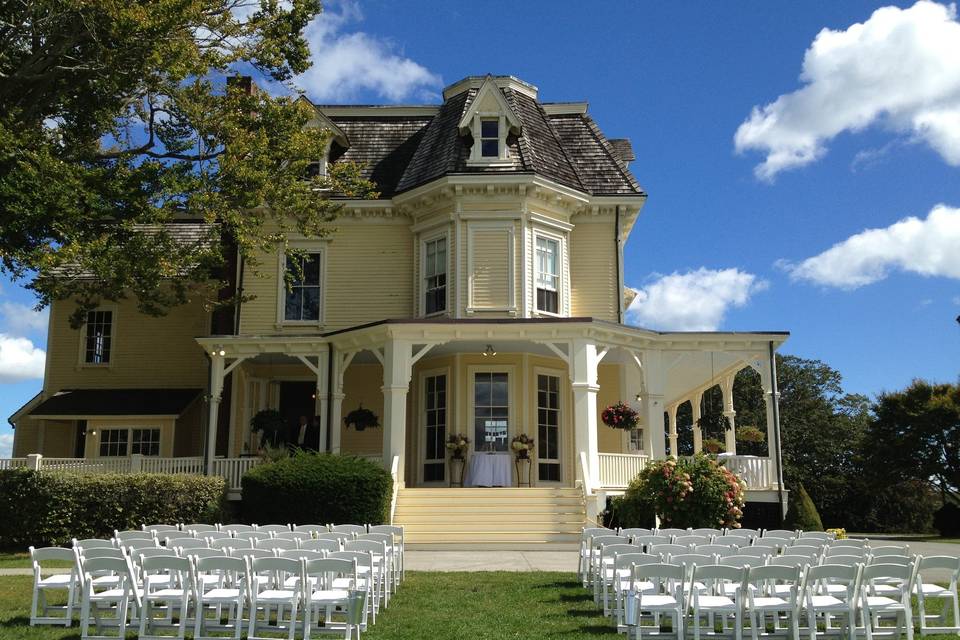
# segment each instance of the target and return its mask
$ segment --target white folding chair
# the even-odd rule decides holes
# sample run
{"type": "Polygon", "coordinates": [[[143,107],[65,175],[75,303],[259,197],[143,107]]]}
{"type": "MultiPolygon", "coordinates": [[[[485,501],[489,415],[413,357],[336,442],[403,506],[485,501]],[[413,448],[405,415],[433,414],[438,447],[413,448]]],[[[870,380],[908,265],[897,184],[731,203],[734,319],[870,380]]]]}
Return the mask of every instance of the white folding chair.
{"type": "Polygon", "coordinates": [[[164,547],[172,549],[204,549],[209,548],[208,540],[203,539],[183,537],[167,537],[164,542],[164,547]]]}
{"type": "Polygon", "coordinates": [[[870,564],[861,569],[861,598],[862,614],[867,640],[871,640],[878,635],[891,636],[894,640],[898,640],[905,631],[907,640],[913,640],[913,626],[911,597],[914,569],[913,565],[889,564],[870,564]],[[882,619],[892,617],[896,620],[896,628],[891,634],[885,626],[882,631],[880,625],[882,619]],[[877,587],[883,587],[883,591],[878,591],[877,587]]]}
{"type": "Polygon", "coordinates": [[[727,528],[725,535],[729,535],[741,537],[754,538],[760,537],[761,533],[758,529],[743,528],[727,528]]]}
{"type": "Polygon", "coordinates": [[[800,531],[799,538],[803,540],[809,539],[810,540],[815,540],[824,542],[828,542],[835,539],[835,534],[826,532],[814,531],[800,531]]]}
{"type": "Polygon", "coordinates": [[[695,546],[712,544],[713,536],[688,535],[674,536],[673,544],[677,544],[687,546],[695,546]]]}
{"type": "Polygon", "coordinates": [[[308,524],[306,525],[293,525],[291,529],[295,532],[304,532],[309,533],[313,535],[321,533],[325,533],[329,531],[328,527],[325,525],[312,525],[308,524]]]}
{"type": "Polygon", "coordinates": [[[156,541],[156,536],[153,532],[141,530],[126,530],[122,531],[114,530],[114,540],[118,541],[121,544],[125,544],[132,541],[141,541],[145,540],[150,541],[156,541]]]}
{"type": "MultiPolygon", "coordinates": [[[[96,547],[92,548],[81,548],[77,550],[78,556],[82,566],[86,560],[104,558],[115,559],[127,561],[128,557],[122,549],[112,547],[108,548],[104,547],[96,547]]],[[[121,578],[122,577],[111,571],[98,572],[94,579],[95,586],[100,589],[119,585],[121,578]]]]}
{"type": "Polygon", "coordinates": [[[601,545],[599,560],[596,565],[595,571],[592,581],[594,585],[594,603],[598,605],[602,604],[604,615],[608,616],[611,612],[609,604],[609,592],[614,586],[617,576],[615,566],[617,556],[621,554],[637,554],[640,550],[637,546],[627,543],[615,544],[601,545]]]}
{"type": "Polygon", "coordinates": [[[83,587],[80,618],[81,636],[82,640],[114,640],[118,637],[125,638],[129,622],[129,609],[131,604],[138,608],[140,604],[140,591],[136,584],[128,558],[93,558],[83,560],[81,567],[83,587]],[[116,581],[101,588],[95,579],[106,574],[116,576],[116,581]],[[106,628],[115,628],[118,635],[107,635],[103,633],[106,628]],[[91,623],[95,633],[91,633],[91,623]]]}
{"type": "Polygon", "coordinates": [[[614,612],[616,616],[618,631],[626,631],[626,623],[624,616],[626,599],[638,591],[645,590],[649,591],[653,588],[653,584],[649,582],[641,582],[637,583],[633,581],[633,566],[639,564],[659,564],[661,561],[659,556],[637,552],[632,553],[621,553],[616,556],[613,569],[614,578],[614,612]]]}
{"type": "Polygon", "coordinates": [[[643,528],[624,528],[619,531],[620,536],[631,539],[636,536],[650,536],[655,535],[655,529],[643,528]]]}
{"type": "Polygon", "coordinates": [[[684,640],[684,622],[686,607],[684,588],[685,571],[681,566],[660,563],[658,564],[633,565],[632,583],[638,584],[647,582],[652,585],[652,589],[639,591],[630,594],[625,603],[627,624],[633,626],[636,640],[640,640],[644,631],[651,635],[660,635],[659,617],[664,614],[672,619],[672,634],[679,640],[684,640]],[[643,615],[653,616],[653,625],[643,626],[643,615]]]}
{"type": "Polygon", "coordinates": [[[208,532],[198,532],[196,537],[204,539],[212,546],[214,542],[225,540],[236,540],[236,539],[231,532],[219,531],[210,531],[208,532]]]}
{"type": "Polygon", "coordinates": [[[328,556],[327,552],[320,551],[308,550],[302,549],[293,549],[289,550],[277,550],[277,557],[304,560],[322,559],[328,556]]]}
{"type": "Polygon", "coordinates": [[[797,530],[771,529],[770,530],[764,529],[761,534],[761,538],[774,537],[788,540],[792,540],[799,537],[799,533],[797,530]]]}
{"type": "Polygon", "coordinates": [[[824,619],[824,634],[831,635],[842,633],[848,638],[853,639],[858,631],[856,626],[859,598],[861,565],[852,566],[831,564],[808,567],[804,583],[803,596],[804,610],[806,614],[810,640],[816,640],[818,632],[817,618],[822,614],[824,619]],[[838,615],[842,624],[839,629],[832,627],[831,618],[838,615]]]}
{"type": "Polygon", "coordinates": [[[206,541],[210,548],[223,550],[225,552],[231,549],[250,549],[254,548],[254,543],[246,539],[226,538],[224,539],[207,539],[206,541]]]}
{"type": "Polygon", "coordinates": [[[694,566],[706,566],[717,565],[716,556],[691,553],[682,553],[674,555],[668,555],[665,561],[676,565],[682,566],[686,572],[685,588],[692,590],[704,590],[706,586],[692,579],[692,571],[694,566]]]}
{"type": "Polygon", "coordinates": [[[256,545],[257,542],[264,540],[268,540],[272,539],[272,534],[264,532],[254,531],[239,531],[234,534],[235,540],[247,540],[256,545]]]}
{"type": "Polygon", "coordinates": [[[653,545],[669,544],[670,537],[651,535],[635,535],[630,538],[631,543],[645,550],[649,549],[653,545]]]}
{"type": "Polygon", "coordinates": [[[719,554],[735,552],[735,548],[731,546],[718,544],[707,544],[705,545],[696,545],[693,550],[694,553],[706,555],[719,555],[719,554]]]}
{"type": "Polygon", "coordinates": [[[330,531],[336,533],[347,533],[355,536],[356,535],[362,534],[367,532],[367,528],[365,525],[353,524],[330,525],[330,531]]]}
{"type": "Polygon", "coordinates": [[[739,548],[742,547],[749,546],[752,541],[753,537],[742,535],[727,534],[720,536],[716,536],[714,539],[713,544],[719,544],[731,546],[739,548]]]}
{"type": "MultiPolygon", "coordinates": [[[[355,589],[366,592],[361,625],[361,629],[365,631],[369,624],[375,624],[379,606],[378,588],[374,581],[376,573],[373,565],[372,554],[367,552],[351,551],[342,551],[329,554],[328,558],[336,558],[350,560],[357,564],[357,580],[354,584],[355,589]]],[[[336,586],[343,584],[334,582],[336,586]]]]}
{"type": "Polygon", "coordinates": [[[663,558],[666,563],[667,556],[690,553],[692,546],[671,544],[658,544],[656,545],[648,545],[646,552],[652,554],[658,554],[663,558]]]}
{"type": "Polygon", "coordinates": [[[761,636],[783,636],[780,624],[785,621],[792,640],[799,640],[801,593],[803,570],[797,565],[787,566],[769,565],[748,568],[742,594],[745,594],[745,610],[750,619],[751,633],[753,640],[757,640],[761,636]],[[772,618],[773,630],[771,634],[766,633],[766,615],[772,618]]]}
{"type": "Polygon", "coordinates": [[[242,634],[244,606],[247,600],[247,565],[243,558],[220,557],[198,558],[194,559],[194,599],[195,605],[194,640],[213,640],[223,636],[211,636],[211,632],[221,633],[232,632],[234,640],[240,640],[242,634]],[[226,607],[227,624],[220,623],[226,607]]]}
{"type": "Polygon", "coordinates": [[[843,547],[866,548],[868,545],[868,541],[864,539],[851,539],[834,540],[829,541],[828,544],[829,548],[843,547]]]}
{"type": "Polygon", "coordinates": [[[233,523],[235,524],[221,525],[220,524],[219,531],[229,533],[235,536],[240,533],[248,533],[257,531],[257,525],[253,524],[243,524],[233,523]]]}
{"type": "Polygon", "coordinates": [[[872,546],[869,547],[869,555],[875,558],[891,556],[910,556],[909,545],[896,545],[872,546]]]}
{"type": "Polygon", "coordinates": [[[179,525],[161,524],[157,524],[147,525],[145,524],[140,527],[143,531],[152,533],[156,538],[161,534],[166,537],[172,533],[178,533],[181,531],[179,525]]]}
{"type": "Polygon", "coordinates": [[[150,540],[142,539],[133,539],[120,542],[118,545],[124,552],[133,557],[139,552],[143,550],[160,548],[159,542],[155,539],[150,540]]]}
{"type": "Polygon", "coordinates": [[[587,562],[585,570],[584,585],[592,587],[598,561],[599,561],[600,549],[604,544],[622,544],[627,539],[617,535],[602,534],[600,535],[590,536],[587,542],[588,551],[587,562]]]}
{"type": "Polygon", "coordinates": [[[140,564],[143,580],[142,604],[140,612],[139,640],[163,640],[172,636],[161,633],[162,630],[176,629],[177,640],[184,640],[194,595],[196,588],[193,583],[192,565],[190,559],[173,556],[157,555],[152,557],[141,556],[140,564]],[[173,622],[175,617],[179,618],[177,622],[173,622]],[[158,611],[161,615],[156,617],[158,611]]]}
{"type": "Polygon", "coordinates": [[[281,539],[270,538],[266,539],[261,539],[256,541],[254,547],[258,549],[281,550],[294,550],[299,548],[299,541],[295,540],[287,540],[281,539]]]}
{"type": "Polygon", "coordinates": [[[393,543],[394,551],[397,555],[398,565],[398,581],[402,581],[405,576],[405,560],[404,556],[405,550],[405,538],[404,527],[397,525],[369,525],[368,532],[374,534],[390,534],[393,538],[393,543]]]}
{"type": "Polygon", "coordinates": [[[274,539],[304,541],[313,539],[313,535],[308,532],[301,532],[288,531],[284,532],[274,532],[274,539]]]}
{"type": "Polygon", "coordinates": [[[300,584],[303,574],[300,560],[272,557],[253,558],[249,560],[248,578],[249,590],[249,617],[248,640],[268,640],[269,636],[258,636],[261,631],[271,633],[286,633],[289,640],[294,640],[298,625],[298,613],[302,595],[300,584]],[[286,582],[291,578],[295,578],[299,581],[296,587],[287,587],[286,582]],[[271,617],[271,606],[276,608],[275,619],[271,617]],[[284,618],[284,611],[288,611],[288,615],[284,618]]]}
{"type": "Polygon", "coordinates": [[[264,532],[273,534],[282,533],[290,533],[292,530],[289,524],[270,524],[266,525],[257,525],[255,529],[259,532],[264,532]]]}
{"type": "Polygon", "coordinates": [[[30,620],[30,625],[58,625],[71,627],[74,607],[78,600],[79,592],[82,586],[78,569],[78,558],[76,550],[58,547],[35,548],[31,546],[29,550],[33,572],[33,587],[30,620]],[[57,573],[44,577],[43,572],[46,562],[70,562],[70,568],[58,568],[57,573]],[[48,596],[49,592],[66,592],[66,605],[49,605],[48,596]],[[64,615],[50,615],[60,611],[64,615]]]}
{"type": "Polygon", "coordinates": [[[689,535],[691,531],[690,529],[672,528],[657,528],[657,536],[672,537],[689,535]]]}
{"type": "Polygon", "coordinates": [[[206,534],[219,532],[219,526],[215,524],[196,523],[184,524],[181,523],[180,528],[182,532],[188,533],[197,537],[206,537],[206,534]]]}
{"type": "Polygon", "coordinates": [[[960,633],[960,607],[958,607],[958,582],[960,582],[960,558],[949,556],[920,556],[915,566],[914,591],[917,598],[917,606],[918,624],[921,636],[931,634],[960,633]],[[940,614],[927,614],[926,609],[928,600],[942,601],[942,608],[940,614]],[[942,581],[942,575],[948,571],[948,585],[944,587],[936,583],[942,581]],[[947,614],[951,612],[950,604],[952,604],[952,626],[946,626],[947,614]],[[930,575],[931,571],[938,573],[937,582],[930,575]]]}
{"type": "Polygon", "coordinates": [[[319,539],[302,541],[299,547],[304,550],[331,552],[339,551],[343,550],[340,540],[319,539]]]}
{"type": "Polygon", "coordinates": [[[703,615],[708,616],[707,635],[711,636],[715,635],[714,626],[718,618],[721,626],[720,634],[727,635],[732,631],[736,640],[740,640],[742,636],[742,607],[739,599],[747,569],[720,565],[700,565],[694,564],[691,568],[691,581],[703,587],[690,589],[693,613],[693,630],[694,640],[700,640],[703,615]]]}
{"type": "Polygon", "coordinates": [[[117,548],[113,540],[97,539],[79,539],[73,538],[72,543],[73,549],[107,548],[117,548]]]}
{"type": "Polygon", "coordinates": [[[309,640],[314,632],[342,633],[344,638],[349,640],[355,628],[359,640],[365,593],[357,590],[358,576],[356,563],[352,560],[332,558],[306,560],[304,567],[303,597],[304,603],[304,640],[309,640]],[[342,614],[344,618],[342,622],[335,621],[336,613],[342,614]],[[320,619],[321,611],[323,615],[321,626],[320,619]]]}
{"type": "Polygon", "coordinates": [[[384,542],[373,540],[356,540],[344,542],[344,551],[370,553],[375,571],[375,583],[379,590],[379,597],[385,608],[391,599],[391,590],[389,586],[392,581],[392,571],[391,562],[384,542]]]}
{"type": "Polygon", "coordinates": [[[400,553],[395,537],[392,533],[387,533],[369,532],[369,533],[358,536],[357,540],[372,540],[383,544],[389,564],[389,572],[391,579],[387,586],[388,590],[395,591],[399,587],[401,570],[400,553]]]}
{"type": "Polygon", "coordinates": [[[714,528],[695,528],[690,531],[690,535],[696,535],[708,537],[712,538],[723,535],[724,531],[714,528]]]}

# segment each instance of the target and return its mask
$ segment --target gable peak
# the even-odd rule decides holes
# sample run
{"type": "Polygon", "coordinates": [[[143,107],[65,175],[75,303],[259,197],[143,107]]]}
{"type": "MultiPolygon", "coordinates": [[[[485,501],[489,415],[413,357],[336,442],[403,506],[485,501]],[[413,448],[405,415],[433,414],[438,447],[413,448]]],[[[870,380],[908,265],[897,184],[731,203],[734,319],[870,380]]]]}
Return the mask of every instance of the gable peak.
{"type": "Polygon", "coordinates": [[[444,88],[443,93],[444,101],[471,89],[478,89],[488,81],[501,90],[508,88],[526,95],[536,101],[539,88],[514,76],[506,75],[495,76],[491,74],[480,76],[468,76],[444,88]]]}

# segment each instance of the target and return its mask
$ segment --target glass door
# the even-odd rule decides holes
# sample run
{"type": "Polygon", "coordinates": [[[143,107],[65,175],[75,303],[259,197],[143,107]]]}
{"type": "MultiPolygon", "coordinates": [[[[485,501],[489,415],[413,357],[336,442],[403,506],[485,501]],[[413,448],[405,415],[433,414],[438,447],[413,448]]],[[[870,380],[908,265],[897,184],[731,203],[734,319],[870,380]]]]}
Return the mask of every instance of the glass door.
{"type": "Polygon", "coordinates": [[[440,483],[446,480],[446,451],[445,447],[447,420],[447,378],[445,374],[424,377],[424,416],[423,483],[440,483]]]}
{"type": "Polygon", "coordinates": [[[508,452],[509,417],[508,376],[507,372],[476,372],[474,376],[474,450],[479,452],[484,451],[508,452]]]}
{"type": "Polygon", "coordinates": [[[561,482],[560,445],[560,376],[539,374],[537,378],[537,410],[538,436],[536,451],[538,462],[538,480],[542,482],[561,482]]]}

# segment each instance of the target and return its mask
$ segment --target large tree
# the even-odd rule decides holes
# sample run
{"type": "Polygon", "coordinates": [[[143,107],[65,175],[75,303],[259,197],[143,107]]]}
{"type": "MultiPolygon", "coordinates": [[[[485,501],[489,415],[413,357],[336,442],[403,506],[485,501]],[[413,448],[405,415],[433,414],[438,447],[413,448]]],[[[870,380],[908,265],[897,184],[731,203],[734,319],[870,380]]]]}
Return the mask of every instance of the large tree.
{"type": "Polygon", "coordinates": [[[214,301],[225,256],[235,248],[246,261],[254,263],[257,253],[284,242],[289,231],[319,237],[338,209],[328,193],[366,198],[373,186],[359,178],[359,166],[343,163],[333,165],[329,176],[304,180],[309,163],[319,159],[328,141],[324,132],[304,126],[312,116],[289,82],[309,66],[309,51],[302,31],[320,10],[320,0],[13,0],[2,4],[0,26],[0,269],[12,277],[25,279],[43,305],[57,299],[75,298],[81,303],[74,319],[101,300],[135,296],[143,312],[158,314],[200,292],[214,301]],[[243,82],[226,82],[237,71],[265,80],[275,91],[255,91],[243,82]],[[175,233],[174,222],[203,222],[202,233],[175,233]]]}

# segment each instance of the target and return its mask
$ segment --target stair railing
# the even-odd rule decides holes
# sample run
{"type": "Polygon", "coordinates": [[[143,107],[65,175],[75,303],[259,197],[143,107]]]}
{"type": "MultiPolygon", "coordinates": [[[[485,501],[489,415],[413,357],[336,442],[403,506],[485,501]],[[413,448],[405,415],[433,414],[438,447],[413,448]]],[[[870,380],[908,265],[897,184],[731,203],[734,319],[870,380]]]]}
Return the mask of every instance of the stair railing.
{"type": "Polygon", "coordinates": [[[389,521],[390,525],[394,524],[395,514],[397,503],[399,488],[399,456],[394,456],[391,464],[392,490],[392,495],[390,508],[389,521]]]}
{"type": "Polygon", "coordinates": [[[578,459],[581,480],[579,482],[581,490],[581,495],[587,520],[594,526],[597,522],[597,517],[599,514],[597,508],[597,497],[593,490],[593,484],[588,465],[586,452],[580,451],[578,459]]]}

